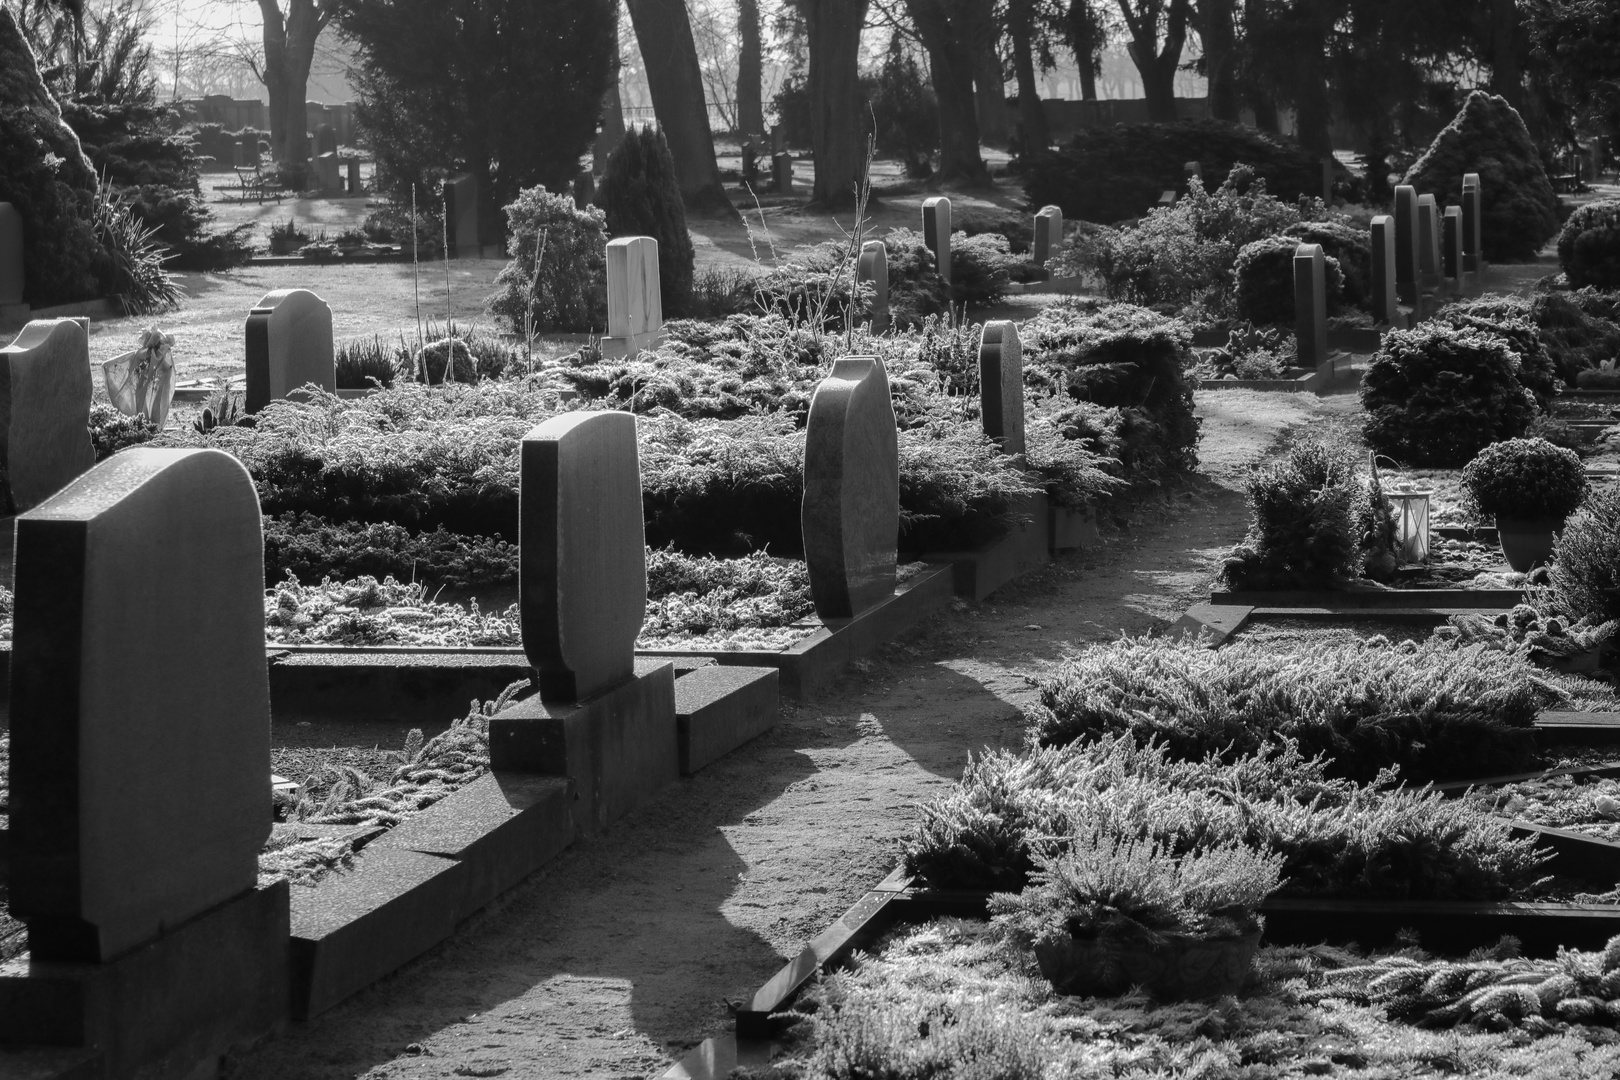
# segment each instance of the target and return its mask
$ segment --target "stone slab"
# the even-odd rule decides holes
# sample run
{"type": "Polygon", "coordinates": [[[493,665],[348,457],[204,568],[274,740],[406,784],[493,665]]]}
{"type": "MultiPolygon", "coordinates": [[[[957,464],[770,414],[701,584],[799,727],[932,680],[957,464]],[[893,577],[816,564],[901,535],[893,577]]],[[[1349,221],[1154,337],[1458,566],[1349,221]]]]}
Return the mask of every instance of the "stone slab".
{"type": "Polygon", "coordinates": [[[935,254],[938,273],[948,286],[952,281],[951,264],[952,204],[948,197],[936,196],[925,199],[922,205],[923,231],[925,244],[935,254]]]}
{"type": "Polygon", "coordinates": [[[0,966],[0,1043],[21,1042],[78,1048],[100,1054],[102,1069],[93,1074],[103,1079],[191,1077],[200,1065],[216,1061],[231,1048],[254,1041],[279,1029],[287,1019],[288,981],[289,887],[283,880],[233,898],[106,964],[61,963],[19,959],[0,966]]]}
{"type": "Polygon", "coordinates": [[[1252,606],[1220,605],[1201,603],[1192,606],[1172,625],[1169,632],[1171,636],[1209,634],[1211,647],[1221,645],[1241,628],[1255,610],[1252,606]]]}
{"type": "Polygon", "coordinates": [[[470,700],[492,700],[515,681],[533,678],[533,670],[522,653],[466,653],[342,651],[305,652],[273,651],[267,661],[272,708],[279,714],[297,714],[300,719],[386,720],[434,723],[464,716],[470,700]]]}
{"type": "Polygon", "coordinates": [[[1396,249],[1396,229],[1394,216],[1378,215],[1371,219],[1370,230],[1372,253],[1371,265],[1372,275],[1371,291],[1373,316],[1379,323],[1394,323],[1398,315],[1396,249]]]}
{"type": "Polygon", "coordinates": [[[780,676],[776,667],[713,666],[703,668],[676,680],[674,689],[680,775],[690,776],[773,727],[779,716],[780,676]]]}
{"type": "Polygon", "coordinates": [[[1003,454],[1022,455],[1026,451],[1022,351],[1016,323],[1009,321],[991,321],[982,327],[978,359],[981,390],[981,420],[985,434],[999,443],[1003,454]]]}
{"type": "Polygon", "coordinates": [[[258,853],[269,831],[269,697],[264,656],[262,537],[257,493],[243,465],[219,450],[133,449],[116,455],[16,521],[15,619],[10,710],[12,770],[10,906],[29,927],[33,956],[63,961],[108,961],[255,885],[258,853]]]}
{"type": "Polygon", "coordinates": [[[1419,269],[1425,280],[1438,279],[1441,271],[1440,260],[1441,246],[1439,205],[1434,195],[1430,193],[1419,195],[1418,208],[1419,269]]]}
{"type": "Polygon", "coordinates": [[[666,662],[652,665],[615,687],[577,704],[545,702],[538,694],[516,703],[490,720],[491,765],[496,770],[567,778],[573,784],[575,830],[582,836],[595,835],[677,779],[679,773],[673,666],[666,662]]]}
{"type": "Polygon", "coordinates": [[[814,392],[807,419],[801,521],[806,561],[816,613],[824,621],[853,617],[894,592],[899,519],[899,472],[897,428],[886,371],[880,359],[868,356],[839,358],[814,392]]]}
{"type": "Polygon", "coordinates": [[[631,356],[642,349],[657,347],[663,340],[660,272],[657,240],[651,236],[619,237],[608,242],[606,249],[606,273],[608,300],[608,328],[601,341],[604,356],[615,357],[631,356]]]}
{"type": "Polygon", "coordinates": [[[765,1068],[775,1055],[775,1045],[767,1041],[739,1040],[733,1034],[725,1034],[705,1040],[691,1050],[661,1075],[660,1080],[729,1080],[739,1067],[765,1068]]]}
{"type": "Polygon", "coordinates": [[[1296,249],[1292,264],[1294,282],[1296,340],[1299,366],[1318,369],[1328,358],[1325,276],[1325,255],[1321,245],[1301,243],[1296,249]]]}
{"type": "Polygon", "coordinates": [[[1050,560],[1050,552],[1047,498],[1043,492],[1014,502],[1014,512],[1025,520],[1014,525],[1007,535],[972,552],[930,552],[923,556],[927,561],[953,563],[956,594],[982,601],[997,589],[1020,576],[1045,564],[1050,560]]]}
{"type": "Polygon", "coordinates": [[[73,318],[31,320],[12,343],[0,349],[0,467],[7,513],[26,510],[38,505],[96,464],[87,429],[93,386],[89,365],[87,326],[73,318]]]}
{"type": "Polygon", "coordinates": [[[249,414],[258,412],[272,401],[287,398],[292,392],[310,383],[328,392],[336,392],[332,310],[320,297],[307,289],[286,289],[268,292],[250,312],[244,329],[246,364],[244,408],[249,414]]]}
{"type": "Polygon", "coordinates": [[[1412,185],[1398,185],[1394,192],[1395,250],[1397,295],[1401,303],[1414,304],[1419,300],[1420,261],[1420,231],[1418,194],[1412,185]]]}
{"type": "Polygon", "coordinates": [[[1063,240],[1063,217],[1061,208],[1054,205],[1046,205],[1034,215],[1034,229],[1031,259],[1038,266],[1044,268],[1048,260],[1061,248],[1063,240]]]}
{"type": "Polygon", "coordinates": [[[1049,511],[1049,546],[1053,552],[1099,547],[1101,541],[1100,535],[1094,512],[1080,511],[1066,507],[1050,506],[1049,511]]]}
{"type": "Polygon", "coordinates": [[[536,671],[540,696],[555,702],[581,701],[622,683],[633,674],[634,644],[646,617],[647,585],[643,508],[635,418],[631,413],[610,411],[568,413],[544,421],[523,438],[520,454],[520,617],[525,653],[536,671]]]}

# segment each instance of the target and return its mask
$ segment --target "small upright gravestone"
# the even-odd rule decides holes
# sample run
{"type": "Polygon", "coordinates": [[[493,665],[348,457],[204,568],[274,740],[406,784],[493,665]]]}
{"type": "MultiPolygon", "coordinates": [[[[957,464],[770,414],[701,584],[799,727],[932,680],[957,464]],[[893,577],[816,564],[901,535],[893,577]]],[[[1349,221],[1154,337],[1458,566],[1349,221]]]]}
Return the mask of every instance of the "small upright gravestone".
{"type": "Polygon", "coordinates": [[[478,221],[478,190],[476,178],[471,174],[463,174],[444,181],[445,214],[448,232],[449,255],[456,258],[476,258],[481,254],[478,221]]]}
{"type": "Polygon", "coordinates": [[[43,502],[96,464],[87,428],[93,390],[86,329],[77,319],[32,320],[10,345],[0,349],[0,471],[0,500],[10,505],[4,512],[23,512],[43,502]]]}
{"type": "Polygon", "coordinates": [[[1049,258],[1061,247],[1063,234],[1063,219],[1061,207],[1049,205],[1043,207],[1035,216],[1032,249],[1032,259],[1037,266],[1044,268],[1049,258]]]}
{"type": "Polygon", "coordinates": [[[261,516],[254,484],[241,463],[219,450],[136,449],[116,455],[16,521],[10,789],[10,906],[29,929],[28,971],[0,973],[0,1041],[41,1042],[43,1016],[61,1041],[101,1052],[97,1076],[214,1075],[220,1054],[285,1022],[288,991],[288,884],[257,886],[258,854],[270,831],[270,712],[264,644],[261,516]]]}
{"type": "Polygon", "coordinates": [[[886,371],[880,359],[873,357],[839,358],[813,395],[807,422],[801,526],[815,612],[824,622],[852,618],[888,598],[895,589],[899,519],[899,474],[897,428],[886,371]]]}
{"type": "Polygon", "coordinates": [[[1015,322],[1010,321],[995,321],[984,324],[979,351],[982,423],[985,434],[999,443],[1003,453],[1015,456],[1025,454],[1024,392],[1021,345],[1015,322]]]}
{"type": "Polygon", "coordinates": [[[1419,253],[1420,248],[1418,198],[1415,187],[1408,185],[1396,186],[1394,194],[1395,210],[1394,216],[1395,224],[1396,284],[1398,297],[1401,303],[1416,305],[1420,297],[1420,276],[1419,253]]]}
{"type": "Polygon", "coordinates": [[[247,413],[255,413],[272,401],[287,398],[290,393],[309,383],[335,394],[335,362],[331,308],[313,292],[298,288],[267,293],[250,312],[246,325],[246,382],[244,408],[247,413]]]}
{"type": "Polygon", "coordinates": [[[947,285],[951,283],[951,252],[952,206],[948,197],[929,197],[922,204],[923,230],[925,243],[935,256],[939,275],[947,285]]]}
{"type": "Polygon", "coordinates": [[[20,214],[12,203],[0,201],[0,309],[23,304],[24,299],[23,222],[20,214]]]}
{"type": "Polygon", "coordinates": [[[317,156],[329,153],[335,154],[337,150],[337,133],[331,124],[323,123],[317,126],[315,134],[315,152],[317,156]]]}
{"type": "Polygon", "coordinates": [[[1460,207],[1453,205],[1445,208],[1442,224],[1442,271],[1444,277],[1453,281],[1455,287],[1459,287],[1463,271],[1462,234],[1462,212],[1460,207]]]}
{"type": "Polygon", "coordinates": [[[1200,161],[1192,160],[1184,163],[1184,172],[1189,190],[1191,186],[1191,182],[1195,177],[1202,182],[1202,170],[1200,161]]]}
{"type": "Polygon", "coordinates": [[[1464,272],[1477,272],[1483,268],[1482,238],[1482,196],[1479,173],[1464,174],[1461,199],[1462,223],[1462,248],[1464,257],[1463,268],[1464,272]]]}
{"type": "Polygon", "coordinates": [[[1325,255],[1321,245],[1301,243],[1296,249],[1293,262],[1295,295],[1297,352],[1300,367],[1318,368],[1328,359],[1325,275],[1325,255]]]}
{"type": "Polygon", "coordinates": [[[1419,266],[1422,281],[1427,285],[1432,286],[1438,283],[1440,272],[1440,216],[1437,201],[1433,195],[1425,193],[1418,197],[1418,220],[1419,266]]]}
{"type": "Polygon", "coordinates": [[[540,695],[547,701],[578,702],[628,680],[634,675],[634,643],[646,618],[647,586],[641,481],[634,414],[610,411],[566,414],[546,421],[526,435],[521,445],[520,582],[521,631],[526,653],[536,671],[540,695]]]}
{"type": "Polygon", "coordinates": [[[661,301],[661,289],[657,240],[650,237],[620,237],[607,243],[608,333],[600,340],[604,356],[617,357],[633,356],[643,348],[655,348],[663,339],[661,301]]]}
{"type": "Polygon", "coordinates": [[[774,154],[772,162],[774,187],[777,194],[790,195],[794,193],[793,170],[793,160],[791,154],[784,152],[774,154]]]}
{"type": "Polygon", "coordinates": [[[1395,221],[1390,215],[1379,215],[1372,218],[1370,226],[1372,253],[1371,265],[1372,279],[1371,296],[1374,320],[1381,324],[1395,324],[1397,320],[1396,259],[1395,221]]]}
{"type": "Polygon", "coordinates": [[[888,330],[891,322],[889,303],[889,289],[886,246],[882,241],[864,241],[859,258],[857,273],[859,282],[869,281],[873,283],[874,293],[871,309],[871,329],[873,333],[883,333],[888,330]]]}
{"type": "Polygon", "coordinates": [[[326,152],[315,156],[312,160],[312,168],[315,180],[315,187],[324,198],[344,195],[344,185],[341,167],[335,152],[326,152]]]}

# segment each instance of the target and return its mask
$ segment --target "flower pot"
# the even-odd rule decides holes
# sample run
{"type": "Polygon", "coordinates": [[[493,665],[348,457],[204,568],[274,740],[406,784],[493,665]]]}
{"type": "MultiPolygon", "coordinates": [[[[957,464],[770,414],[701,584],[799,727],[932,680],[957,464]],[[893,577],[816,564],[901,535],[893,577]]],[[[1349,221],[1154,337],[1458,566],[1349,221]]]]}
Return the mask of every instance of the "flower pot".
{"type": "Polygon", "coordinates": [[[1134,986],[1144,987],[1163,1000],[1207,999],[1236,993],[1245,981],[1262,932],[1258,929],[1240,937],[1203,938],[1180,934],[1163,934],[1157,942],[1107,935],[1089,939],[1065,938],[1038,942],[1034,948],[1041,972],[1059,993],[1082,996],[1119,996],[1134,986]]]}
{"type": "Polygon", "coordinates": [[[1500,544],[1504,555],[1512,570],[1523,573],[1550,561],[1555,537],[1562,527],[1565,519],[1516,520],[1500,517],[1496,519],[1500,544]]]}

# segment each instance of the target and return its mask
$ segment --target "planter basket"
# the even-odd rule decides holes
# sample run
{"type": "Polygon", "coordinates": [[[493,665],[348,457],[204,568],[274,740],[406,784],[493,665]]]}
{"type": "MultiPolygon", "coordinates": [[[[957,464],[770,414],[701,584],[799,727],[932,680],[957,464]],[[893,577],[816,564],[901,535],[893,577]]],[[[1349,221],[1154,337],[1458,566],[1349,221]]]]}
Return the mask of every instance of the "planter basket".
{"type": "Polygon", "coordinates": [[[1497,529],[1503,554],[1512,570],[1523,573],[1550,561],[1555,537],[1563,525],[1564,519],[1519,520],[1497,517],[1497,529]]]}
{"type": "Polygon", "coordinates": [[[1144,987],[1163,1000],[1208,999],[1237,993],[1246,979],[1261,936],[1260,928],[1240,937],[1206,939],[1182,934],[1163,934],[1157,943],[1112,937],[1085,939],[1065,938],[1037,943],[1034,950],[1041,971],[1058,993],[1081,996],[1119,996],[1135,986],[1144,987]]]}

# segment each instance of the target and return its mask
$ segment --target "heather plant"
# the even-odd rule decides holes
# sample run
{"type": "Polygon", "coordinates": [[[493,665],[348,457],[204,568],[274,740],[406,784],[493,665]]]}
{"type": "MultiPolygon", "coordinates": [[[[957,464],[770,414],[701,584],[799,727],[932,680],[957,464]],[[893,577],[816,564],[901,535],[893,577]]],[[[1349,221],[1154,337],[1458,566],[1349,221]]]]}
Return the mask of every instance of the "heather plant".
{"type": "Polygon", "coordinates": [[[397,346],[384,343],[379,335],[373,335],[370,339],[358,338],[338,344],[335,356],[335,385],[337,389],[369,389],[375,385],[384,388],[390,387],[402,369],[408,368],[412,361],[411,351],[402,340],[397,346]]]}
{"type": "Polygon", "coordinates": [[[570,195],[549,193],[542,185],[521,190],[516,199],[505,207],[508,224],[508,250],[511,260],[496,279],[498,291],[488,299],[488,309],[519,334],[547,331],[578,332],[603,329],[606,324],[606,216],[595,206],[576,208],[570,195]]]}
{"type": "Polygon", "coordinates": [[[1012,280],[1012,275],[1024,260],[1011,252],[1007,237],[994,233],[969,234],[958,231],[951,234],[951,290],[953,303],[970,307],[994,305],[1002,298],[1012,280]]]}
{"type": "Polygon", "coordinates": [[[1490,442],[1522,436],[1536,413],[1535,396],[1520,383],[1518,355],[1502,337],[1470,328],[1460,329],[1432,319],[1411,330],[1390,332],[1363,379],[1359,396],[1366,414],[1362,435],[1373,450],[1406,465],[1458,466],[1463,464],[1490,442]]]}
{"type": "Polygon", "coordinates": [[[498,614],[483,614],[475,599],[468,607],[429,600],[424,583],[403,584],[389,577],[381,581],[369,576],[347,581],[324,580],[318,585],[306,586],[291,575],[265,594],[266,640],[281,644],[314,644],[356,646],[405,645],[414,646],[512,646],[521,644],[517,604],[498,614]]]}
{"type": "Polygon", "coordinates": [[[728,639],[738,647],[769,647],[786,642],[782,629],[813,614],[807,569],[803,561],[775,558],[760,552],[729,560],[687,556],[670,549],[649,551],[647,564],[649,604],[640,639],[647,642],[703,644],[706,639],[728,639]]]}
{"type": "Polygon", "coordinates": [[[499,538],[463,535],[446,531],[443,527],[417,532],[392,522],[329,521],[312,513],[288,513],[264,517],[266,585],[272,587],[288,576],[317,581],[328,576],[342,581],[366,576],[464,589],[509,584],[517,580],[518,548],[499,538]]]}
{"type": "Polygon", "coordinates": [[[1477,646],[1457,648],[1441,641],[1398,647],[1376,638],[1327,651],[1237,640],[1214,652],[1188,640],[1124,638],[1080,652],[1039,681],[1039,702],[1028,709],[1031,737],[1042,746],[1057,746],[1129,732],[1141,743],[1160,740],[1179,758],[1253,753],[1278,738],[1296,739],[1305,755],[1325,755],[1331,775],[1371,781],[1382,769],[1398,765],[1405,777],[1418,782],[1521,771],[1535,761],[1534,722],[1540,711],[1561,697],[1526,661],[1477,646]]]}

